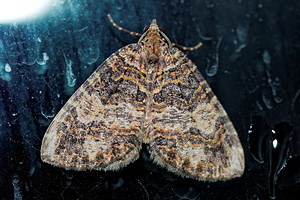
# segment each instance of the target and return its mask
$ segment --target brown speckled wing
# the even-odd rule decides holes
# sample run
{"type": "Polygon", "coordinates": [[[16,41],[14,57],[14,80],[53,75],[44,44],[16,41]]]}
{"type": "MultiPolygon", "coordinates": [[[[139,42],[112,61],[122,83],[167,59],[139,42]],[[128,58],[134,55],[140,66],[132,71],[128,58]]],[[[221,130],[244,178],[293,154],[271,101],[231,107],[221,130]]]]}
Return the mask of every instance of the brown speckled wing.
{"type": "Polygon", "coordinates": [[[108,58],[84,83],[72,96],[57,115],[49,127],[43,139],[41,150],[41,157],[43,161],[53,165],[76,170],[96,169],[109,170],[117,170],[138,158],[142,142],[142,138],[140,134],[142,123],[145,113],[145,98],[146,96],[143,90],[144,75],[136,69],[141,65],[141,56],[137,54],[138,48],[138,44],[133,44],[122,48],[108,58]]]}
{"type": "Polygon", "coordinates": [[[152,113],[152,130],[150,133],[150,146],[152,159],[157,163],[165,167],[169,170],[184,177],[188,177],[200,180],[214,181],[230,179],[241,176],[244,170],[244,153],[236,131],[222,106],[196,67],[181,51],[176,48],[170,48],[168,52],[160,63],[162,71],[157,74],[154,81],[152,113]]]}

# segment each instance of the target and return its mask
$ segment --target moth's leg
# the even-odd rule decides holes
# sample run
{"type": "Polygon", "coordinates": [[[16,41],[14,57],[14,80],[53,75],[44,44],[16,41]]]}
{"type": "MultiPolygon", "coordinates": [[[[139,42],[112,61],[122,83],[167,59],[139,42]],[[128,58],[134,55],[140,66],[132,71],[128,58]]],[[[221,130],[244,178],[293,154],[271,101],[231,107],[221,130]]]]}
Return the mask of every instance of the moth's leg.
{"type": "Polygon", "coordinates": [[[183,50],[185,50],[192,51],[197,49],[201,47],[202,46],[202,42],[199,42],[198,44],[192,47],[188,47],[173,43],[172,44],[172,45],[177,47],[183,50]]]}
{"type": "Polygon", "coordinates": [[[114,22],[110,14],[107,14],[107,16],[114,27],[115,27],[120,31],[122,31],[128,33],[133,36],[138,37],[142,36],[141,35],[141,34],[134,32],[128,30],[121,27],[114,22]]]}

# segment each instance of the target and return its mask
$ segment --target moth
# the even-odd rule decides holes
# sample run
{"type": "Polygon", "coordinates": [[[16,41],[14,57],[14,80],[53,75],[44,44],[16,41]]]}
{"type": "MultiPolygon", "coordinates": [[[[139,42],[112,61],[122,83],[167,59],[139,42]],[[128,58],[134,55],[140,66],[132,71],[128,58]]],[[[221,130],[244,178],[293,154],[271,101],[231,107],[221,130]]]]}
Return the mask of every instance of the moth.
{"type": "MultiPolygon", "coordinates": [[[[137,43],[128,45],[120,49],[105,60],[71,97],[55,117],[44,135],[41,148],[41,159],[45,162],[60,167],[73,170],[118,170],[139,158],[139,153],[143,143],[148,144],[151,152],[151,159],[159,165],[178,175],[198,180],[209,181],[226,180],[241,176],[244,171],[244,153],[236,131],[226,112],[197,68],[169,39],[158,26],[155,18],[142,35],[126,30],[115,24],[109,15],[110,22],[120,30],[140,37],[137,43]]],[[[183,50],[193,50],[201,46],[200,43],[192,48],[180,46],[183,50]]]]}

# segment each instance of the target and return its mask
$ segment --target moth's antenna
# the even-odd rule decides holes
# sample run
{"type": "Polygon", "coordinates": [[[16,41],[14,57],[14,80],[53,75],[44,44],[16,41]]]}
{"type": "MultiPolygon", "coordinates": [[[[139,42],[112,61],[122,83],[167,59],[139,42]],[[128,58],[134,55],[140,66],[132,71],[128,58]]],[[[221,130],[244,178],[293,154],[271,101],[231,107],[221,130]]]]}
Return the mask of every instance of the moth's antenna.
{"type": "Polygon", "coordinates": [[[107,14],[107,16],[114,27],[115,27],[120,31],[122,31],[128,33],[133,36],[138,37],[142,36],[141,35],[141,34],[134,32],[128,30],[121,27],[114,22],[110,14],[107,14]]]}
{"type": "Polygon", "coordinates": [[[192,47],[188,47],[173,43],[172,44],[172,45],[182,49],[185,50],[191,51],[195,50],[199,48],[203,45],[202,42],[199,42],[198,44],[192,47]]]}
{"type": "MultiPolygon", "coordinates": [[[[108,19],[109,19],[113,26],[117,28],[120,32],[121,31],[128,33],[133,36],[137,37],[141,37],[141,34],[127,30],[127,29],[121,27],[114,22],[110,14],[107,14],[108,19]]],[[[198,44],[192,47],[188,47],[181,45],[173,43],[172,44],[172,45],[177,47],[183,50],[185,50],[192,51],[197,49],[201,47],[202,46],[202,42],[199,42],[198,44]]]]}

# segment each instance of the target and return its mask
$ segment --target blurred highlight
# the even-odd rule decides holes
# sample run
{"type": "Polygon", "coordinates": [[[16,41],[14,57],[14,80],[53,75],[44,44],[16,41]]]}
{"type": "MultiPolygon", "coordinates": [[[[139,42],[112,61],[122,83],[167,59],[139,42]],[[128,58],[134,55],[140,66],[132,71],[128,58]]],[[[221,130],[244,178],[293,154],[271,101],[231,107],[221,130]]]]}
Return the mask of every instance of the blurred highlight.
{"type": "Polygon", "coordinates": [[[12,23],[19,22],[32,19],[44,13],[50,6],[50,4],[51,0],[0,0],[0,22],[1,24],[6,23],[12,23]]]}

